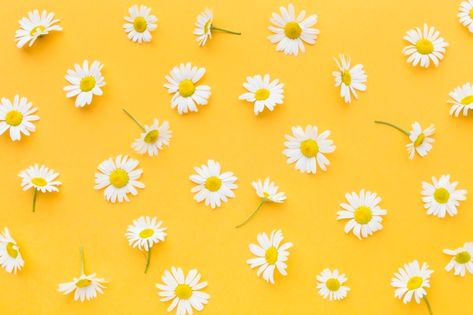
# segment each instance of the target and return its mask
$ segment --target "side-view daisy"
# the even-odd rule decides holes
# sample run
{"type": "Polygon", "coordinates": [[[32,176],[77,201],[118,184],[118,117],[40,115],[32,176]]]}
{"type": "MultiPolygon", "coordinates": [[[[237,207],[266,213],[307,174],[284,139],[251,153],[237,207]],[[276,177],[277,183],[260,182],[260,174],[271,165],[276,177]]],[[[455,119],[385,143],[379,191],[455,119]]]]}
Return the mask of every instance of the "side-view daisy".
{"type": "Polygon", "coordinates": [[[300,52],[305,52],[304,42],[311,45],[315,43],[318,35],[320,33],[318,29],[312,27],[317,23],[317,17],[316,13],[305,18],[306,13],[304,9],[296,16],[295,10],[292,3],[285,7],[280,7],[280,14],[273,12],[270,21],[273,25],[269,26],[269,30],[274,33],[276,33],[267,38],[273,43],[277,43],[276,50],[285,52],[283,54],[297,56],[300,52]]]}
{"type": "Polygon", "coordinates": [[[212,34],[214,31],[218,31],[230,34],[237,35],[241,35],[241,32],[236,32],[221,28],[217,27],[213,24],[213,13],[210,9],[206,9],[198,15],[195,24],[194,35],[196,36],[196,40],[200,46],[204,46],[207,42],[209,40],[212,38],[212,34]]]}
{"type": "Polygon", "coordinates": [[[414,67],[418,65],[425,68],[429,67],[431,60],[438,67],[440,60],[442,60],[446,51],[448,44],[440,35],[440,34],[434,27],[430,27],[425,23],[422,30],[418,27],[408,30],[404,38],[410,44],[403,49],[403,55],[409,56],[407,62],[412,64],[414,67]]]}
{"type": "Polygon", "coordinates": [[[459,11],[457,15],[461,24],[466,27],[469,31],[473,33],[473,0],[468,0],[460,3],[459,10],[459,11]]]}
{"type": "Polygon", "coordinates": [[[258,267],[257,274],[258,277],[262,276],[265,281],[273,284],[275,283],[274,276],[276,268],[282,276],[287,276],[287,262],[289,254],[288,249],[294,245],[290,242],[282,243],[284,238],[281,230],[274,230],[269,237],[264,232],[257,235],[258,244],[250,244],[249,247],[250,252],[256,256],[247,260],[247,264],[249,264],[252,269],[258,267]]]}
{"type": "Polygon", "coordinates": [[[53,12],[48,12],[44,9],[40,14],[39,10],[34,10],[27,13],[27,17],[22,17],[19,21],[20,28],[15,32],[15,38],[16,44],[18,48],[22,48],[25,44],[29,42],[29,47],[31,47],[37,39],[46,36],[49,32],[54,31],[62,31],[62,27],[57,24],[61,21],[53,18],[56,16],[53,12]]]}
{"type": "Polygon", "coordinates": [[[191,269],[186,275],[182,268],[177,268],[173,266],[170,271],[165,269],[163,276],[161,277],[162,283],[156,284],[156,287],[159,291],[160,301],[165,302],[172,301],[167,310],[170,312],[176,309],[176,315],[192,315],[194,309],[198,311],[202,311],[204,307],[208,302],[210,295],[202,291],[208,285],[207,281],[200,282],[201,278],[201,274],[195,269],[191,269]]]}
{"type": "Polygon", "coordinates": [[[452,104],[449,114],[452,116],[458,117],[461,113],[465,116],[467,116],[470,110],[473,110],[473,85],[469,82],[461,86],[457,87],[452,91],[448,95],[453,99],[447,102],[452,104]]]}
{"type": "Polygon", "coordinates": [[[18,245],[11,235],[8,228],[6,226],[1,233],[0,231],[0,264],[4,270],[10,273],[15,274],[22,269],[24,265],[24,261],[18,245]]]}
{"type": "Polygon", "coordinates": [[[151,14],[151,8],[144,5],[133,5],[128,9],[129,15],[124,17],[126,22],[123,27],[128,36],[131,41],[140,43],[146,42],[150,42],[152,38],[151,32],[157,28],[156,22],[158,21],[157,17],[151,14]]]}
{"type": "Polygon", "coordinates": [[[269,74],[265,74],[264,76],[258,74],[254,76],[248,76],[245,83],[242,85],[249,91],[240,95],[239,99],[254,103],[254,112],[256,116],[266,108],[271,111],[273,111],[276,105],[279,105],[283,103],[284,95],[284,84],[280,82],[278,78],[271,81],[269,74]]]}
{"type": "Polygon", "coordinates": [[[97,190],[105,188],[104,193],[105,199],[113,203],[117,202],[129,201],[128,194],[135,196],[138,194],[137,188],[143,189],[145,185],[137,180],[142,176],[143,170],[138,168],[139,162],[136,160],[125,155],[119,155],[114,159],[110,158],[102,162],[98,167],[99,172],[95,173],[95,189],[97,190]]]}
{"type": "Polygon", "coordinates": [[[347,295],[350,288],[344,285],[347,280],[348,280],[345,274],[339,273],[338,269],[331,270],[326,267],[320,274],[316,276],[318,293],[325,299],[331,301],[335,300],[336,301],[344,299],[347,295]]]}
{"type": "Polygon", "coordinates": [[[424,203],[424,207],[427,211],[427,214],[436,216],[443,219],[447,213],[450,216],[454,216],[458,214],[457,207],[459,206],[460,202],[466,200],[467,190],[461,189],[457,189],[458,181],[450,182],[450,175],[443,175],[438,179],[432,176],[432,184],[424,181],[422,183],[422,200],[424,203]]]}
{"type": "Polygon", "coordinates": [[[471,274],[473,274],[473,242],[466,242],[463,246],[452,250],[450,249],[446,249],[442,252],[447,255],[452,256],[450,262],[446,265],[445,270],[449,272],[454,269],[454,275],[464,277],[467,270],[471,274]]]}
{"type": "Polygon", "coordinates": [[[366,91],[366,86],[367,76],[363,68],[363,64],[357,64],[351,67],[351,58],[345,56],[341,53],[340,60],[334,58],[336,64],[339,70],[331,73],[335,79],[335,86],[340,88],[340,95],[343,99],[345,103],[351,103],[351,94],[358,100],[358,95],[356,91],[366,91]]]}
{"type": "Polygon", "coordinates": [[[89,61],[84,60],[81,68],[79,64],[74,64],[74,70],[68,69],[65,78],[71,84],[63,88],[67,98],[76,97],[75,102],[75,107],[83,107],[91,104],[94,95],[101,96],[103,93],[102,88],[105,84],[104,78],[101,73],[103,66],[103,64],[98,61],[93,61],[89,68],[89,61]]]}
{"type": "Polygon", "coordinates": [[[171,70],[170,75],[166,75],[167,83],[163,86],[167,88],[169,93],[173,95],[171,102],[171,108],[177,108],[179,114],[184,114],[189,112],[197,112],[198,110],[197,105],[206,105],[211,94],[211,88],[207,85],[197,85],[197,82],[202,78],[206,71],[206,68],[199,68],[194,66],[190,63],[186,63],[175,67],[171,70]]]}
{"type": "Polygon", "coordinates": [[[285,135],[286,141],[284,144],[286,148],[282,153],[288,158],[286,163],[290,164],[295,163],[295,168],[301,172],[316,174],[317,166],[322,170],[326,171],[327,167],[330,163],[325,154],[334,152],[336,147],[328,137],[331,134],[329,130],[324,131],[320,134],[317,126],[307,125],[304,130],[301,126],[292,127],[292,135],[285,135]]]}
{"type": "Polygon", "coordinates": [[[0,109],[0,135],[4,134],[7,131],[9,131],[9,135],[12,141],[20,141],[22,134],[28,137],[31,133],[36,131],[36,127],[32,122],[40,120],[39,116],[34,114],[38,109],[31,104],[25,97],[20,97],[19,95],[15,95],[13,102],[6,98],[1,98],[0,109]]]}

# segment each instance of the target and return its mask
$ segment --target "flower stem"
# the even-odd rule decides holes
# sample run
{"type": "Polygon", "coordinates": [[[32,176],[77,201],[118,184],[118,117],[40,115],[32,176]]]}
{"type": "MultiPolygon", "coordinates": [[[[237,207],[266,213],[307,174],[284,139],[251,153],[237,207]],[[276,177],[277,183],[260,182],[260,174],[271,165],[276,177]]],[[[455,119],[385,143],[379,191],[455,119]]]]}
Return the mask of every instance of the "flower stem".
{"type": "Polygon", "coordinates": [[[388,122],[376,120],[377,121],[373,121],[378,124],[383,124],[394,128],[408,136],[409,136],[409,132],[404,129],[397,126],[388,122]]]}
{"type": "Polygon", "coordinates": [[[147,257],[145,269],[144,273],[147,273],[148,270],[150,265],[151,255],[152,246],[148,246],[147,257]]]}
{"type": "Polygon", "coordinates": [[[433,315],[432,309],[429,301],[427,298],[426,294],[423,298],[426,304],[430,315],[433,315]]]}
{"type": "Polygon", "coordinates": [[[125,109],[122,109],[125,113],[126,114],[140,127],[143,131],[146,131],[143,125],[131,114],[125,109]]]}
{"type": "Polygon", "coordinates": [[[259,210],[260,210],[264,203],[266,203],[267,199],[265,198],[264,197],[258,206],[248,218],[240,224],[236,226],[236,228],[240,228],[241,227],[251,220],[259,210]]]}
{"type": "Polygon", "coordinates": [[[211,30],[214,31],[219,31],[235,35],[241,35],[241,32],[237,32],[233,31],[220,28],[216,27],[212,25],[211,26],[211,30]]]}
{"type": "Polygon", "coordinates": [[[80,273],[81,275],[85,274],[85,261],[84,250],[83,246],[80,246],[80,273]]]}
{"type": "Polygon", "coordinates": [[[34,188],[33,197],[33,202],[32,209],[33,213],[35,212],[36,204],[37,196],[37,192],[38,192],[36,188],[34,188]]]}

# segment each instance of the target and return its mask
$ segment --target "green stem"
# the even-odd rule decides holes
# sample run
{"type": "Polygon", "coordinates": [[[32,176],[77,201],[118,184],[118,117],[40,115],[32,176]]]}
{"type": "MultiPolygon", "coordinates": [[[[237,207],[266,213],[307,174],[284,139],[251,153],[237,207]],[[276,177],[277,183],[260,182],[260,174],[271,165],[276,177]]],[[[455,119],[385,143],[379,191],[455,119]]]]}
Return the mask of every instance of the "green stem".
{"type": "MultiPolygon", "coordinates": [[[[149,246],[148,245],[147,257],[145,269],[144,273],[147,273],[148,270],[150,265],[151,255],[152,246],[149,246]]],[[[149,243],[147,244],[149,245],[149,243]]]]}
{"type": "Polygon", "coordinates": [[[84,249],[82,245],[80,248],[80,273],[81,275],[85,274],[85,262],[84,249]]]}
{"type": "Polygon", "coordinates": [[[125,109],[122,109],[125,113],[126,114],[140,127],[143,131],[147,131],[146,130],[142,124],[131,114],[125,109]]]}
{"type": "Polygon", "coordinates": [[[37,194],[38,190],[35,188],[34,187],[33,199],[33,203],[32,210],[34,214],[36,207],[37,194]]]}
{"type": "Polygon", "coordinates": [[[388,122],[376,120],[377,121],[373,121],[378,124],[383,124],[394,128],[408,136],[410,135],[408,131],[404,130],[404,129],[397,126],[388,122]]]}
{"type": "Polygon", "coordinates": [[[241,35],[241,32],[237,32],[224,29],[216,27],[212,25],[211,26],[211,30],[214,31],[219,31],[235,35],[241,35]]]}
{"type": "Polygon", "coordinates": [[[264,203],[266,203],[267,199],[263,198],[259,205],[258,206],[248,218],[240,224],[236,226],[236,228],[240,228],[241,227],[251,220],[259,210],[260,210],[264,203]]]}
{"type": "Polygon", "coordinates": [[[429,301],[427,298],[427,296],[426,294],[423,298],[426,304],[430,315],[433,315],[432,309],[429,301]]]}

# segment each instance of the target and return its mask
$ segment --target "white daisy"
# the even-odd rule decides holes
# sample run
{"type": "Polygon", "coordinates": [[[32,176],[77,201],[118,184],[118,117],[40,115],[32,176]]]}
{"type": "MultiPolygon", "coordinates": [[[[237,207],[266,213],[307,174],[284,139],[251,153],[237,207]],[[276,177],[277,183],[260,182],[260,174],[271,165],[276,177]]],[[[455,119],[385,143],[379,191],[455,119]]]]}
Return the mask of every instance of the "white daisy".
{"type": "Polygon", "coordinates": [[[211,94],[210,87],[206,85],[197,85],[197,82],[202,78],[206,71],[205,68],[198,68],[189,63],[185,64],[180,64],[179,67],[175,67],[171,70],[170,75],[165,76],[168,83],[164,84],[164,87],[167,88],[169,93],[174,94],[171,101],[171,108],[177,108],[179,114],[182,114],[190,112],[197,112],[198,110],[196,105],[206,105],[211,94]]]}
{"type": "Polygon", "coordinates": [[[156,22],[158,21],[157,17],[151,14],[151,8],[144,5],[133,5],[128,9],[129,15],[123,18],[128,22],[123,25],[124,30],[128,35],[128,37],[131,41],[140,43],[146,42],[150,42],[152,38],[151,32],[157,28],[156,22]]]}
{"type": "Polygon", "coordinates": [[[210,9],[206,9],[198,15],[195,24],[194,35],[196,36],[196,40],[200,46],[204,46],[208,40],[212,39],[212,31],[219,31],[235,35],[241,35],[241,32],[236,32],[225,29],[219,28],[213,25],[213,14],[210,9]]]}
{"type": "Polygon", "coordinates": [[[162,302],[172,301],[167,310],[170,312],[176,309],[176,315],[192,315],[194,309],[198,311],[202,311],[204,307],[208,302],[210,295],[201,291],[204,288],[209,284],[206,281],[200,282],[201,276],[199,272],[195,269],[190,270],[186,275],[181,268],[176,268],[173,266],[170,271],[166,269],[161,279],[163,283],[156,284],[156,286],[160,291],[158,294],[162,302]]]}
{"type": "Polygon", "coordinates": [[[48,12],[44,9],[41,13],[37,10],[34,10],[27,13],[27,17],[22,17],[19,21],[20,28],[16,31],[15,35],[15,39],[18,48],[22,48],[25,44],[29,42],[29,47],[31,47],[37,39],[42,37],[46,35],[51,31],[62,31],[62,27],[56,24],[61,20],[54,19],[55,14],[52,12],[48,12]]]}
{"type": "Polygon", "coordinates": [[[352,94],[358,100],[358,95],[356,91],[366,91],[366,87],[365,83],[367,80],[367,76],[363,68],[363,64],[357,64],[351,68],[351,59],[341,54],[339,60],[335,58],[334,59],[339,69],[340,70],[331,72],[335,79],[335,86],[340,88],[340,95],[344,100],[345,103],[350,103],[352,94]]]}
{"type": "Polygon", "coordinates": [[[305,18],[306,12],[303,10],[296,16],[293,4],[289,4],[287,8],[283,7],[280,7],[281,14],[273,13],[270,21],[273,25],[269,26],[269,30],[275,33],[267,38],[273,43],[277,43],[276,51],[284,51],[284,54],[297,56],[301,50],[301,52],[305,52],[304,42],[308,44],[315,44],[317,36],[320,33],[318,29],[312,27],[317,23],[317,15],[313,14],[305,18]]]}
{"type": "Polygon", "coordinates": [[[320,274],[316,276],[318,293],[325,299],[329,299],[331,301],[335,300],[336,301],[344,299],[347,295],[350,288],[344,285],[347,280],[346,274],[340,274],[338,269],[331,270],[326,267],[320,274]]]}
{"type": "Polygon", "coordinates": [[[15,274],[22,269],[24,265],[24,261],[18,245],[11,235],[8,228],[6,226],[3,231],[4,232],[0,232],[0,265],[9,273],[15,274]]]}
{"type": "Polygon", "coordinates": [[[292,127],[292,136],[288,135],[284,136],[287,140],[284,144],[286,148],[282,153],[288,158],[287,163],[289,164],[296,163],[295,168],[301,172],[316,174],[317,166],[325,172],[330,163],[325,154],[334,152],[336,148],[332,140],[328,139],[330,133],[329,129],[319,134],[317,126],[307,125],[305,130],[300,126],[292,127]]]}
{"type": "Polygon", "coordinates": [[[412,123],[412,129],[409,133],[409,138],[411,143],[407,144],[406,146],[409,153],[409,158],[413,159],[416,153],[421,157],[425,157],[432,148],[432,144],[435,140],[431,137],[435,133],[435,129],[433,123],[427,128],[423,131],[421,125],[417,122],[412,123]]]}
{"type": "Polygon", "coordinates": [[[208,160],[207,164],[204,164],[199,167],[194,167],[196,174],[189,176],[190,180],[196,184],[190,191],[195,194],[193,199],[199,202],[205,200],[205,205],[209,206],[210,205],[212,209],[221,206],[222,201],[227,202],[229,197],[234,199],[235,195],[233,191],[238,187],[235,183],[237,179],[232,172],[221,172],[221,167],[219,163],[212,160],[208,160]]]}
{"type": "Polygon", "coordinates": [[[106,200],[113,203],[117,202],[129,201],[128,194],[130,193],[134,196],[138,194],[137,188],[145,188],[144,184],[138,181],[144,170],[137,168],[139,162],[136,160],[127,156],[118,155],[114,160],[110,158],[102,162],[98,167],[99,172],[95,173],[95,189],[97,190],[105,187],[104,194],[106,200]]]}
{"type": "Polygon", "coordinates": [[[466,27],[467,27],[469,31],[473,33],[473,0],[462,1],[459,7],[459,11],[457,15],[461,24],[466,27]]]}
{"type": "Polygon", "coordinates": [[[21,140],[21,135],[29,136],[31,132],[35,132],[37,127],[31,122],[37,121],[41,118],[34,114],[38,109],[31,104],[25,97],[20,97],[19,95],[15,95],[13,102],[6,98],[1,98],[0,111],[0,135],[4,134],[8,129],[11,141],[17,141],[21,140]]]}
{"type": "Polygon", "coordinates": [[[420,299],[426,298],[427,293],[425,289],[430,287],[430,278],[433,271],[429,267],[427,263],[423,263],[421,267],[416,259],[411,262],[398,269],[391,281],[391,285],[395,288],[395,297],[403,300],[403,303],[407,303],[411,301],[413,296],[418,304],[420,303],[420,299]]]}
{"type": "Polygon", "coordinates": [[[337,220],[349,220],[346,224],[344,230],[346,234],[352,231],[355,236],[360,239],[366,238],[375,232],[383,228],[382,223],[383,219],[382,216],[386,215],[387,211],[378,206],[382,199],[375,193],[362,189],[359,194],[354,192],[345,194],[345,197],[348,203],[340,203],[341,210],[337,212],[337,220]]]}
{"type": "Polygon", "coordinates": [[[422,181],[422,200],[424,203],[424,207],[427,211],[427,215],[434,215],[440,218],[444,218],[446,214],[453,216],[458,215],[457,207],[459,206],[460,202],[466,200],[467,191],[463,189],[459,190],[456,189],[458,182],[450,182],[450,175],[443,175],[438,179],[432,176],[432,184],[422,181]]]}
{"type": "Polygon", "coordinates": [[[453,105],[450,110],[450,115],[458,117],[461,113],[465,116],[467,116],[470,110],[473,110],[473,85],[469,82],[461,86],[457,87],[448,94],[454,100],[448,102],[453,105]]]}
{"type": "Polygon", "coordinates": [[[289,254],[288,249],[294,245],[291,242],[281,243],[284,238],[281,230],[273,230],[269,238],[264,232],[257,235],[257,238],[259,245],[253,244],[249,245],[250,252],[257,257],[246,260],[252,269],[258,267],[257,274],[258,277],[262,276],[265,281],[275,284],[274,275],[276,268],[282,276],[286,276],[287,262],[289,254]]]}
{"type": "Polygon", "coordinates": [[[75,107],[83,107],[91,104],[94,95],[101,96],[103,93],[102,88],[105,84],[104,78],[101,73],[103,66],[103,64],[98,61],[93,61],[90,67],[88,61],[84,59],[82,67],[78,64],[74,64],[74,70],[68,70],[65,78],[71,85],[64,87],[64,91],[66,91],[66,97],[69,98],[76,97],[75,102],[75,107]]]}
{"type": "Polygon", "coordinates": [[[255,116],[262,112],[266,108],[273,112],[275,106],[283,103],[284,95],[284,84],[280,83],[279,79],[275,79],[271,81],[268,73],[263,76],[259,75],[252,76],[248,76],[245,83],[242,85],[249,91],[239,96],[239,99],[254,103],[254,110],[255,116]]]}
{"type": "Polygon", "coordinates": [[[464,277],[467,270],[471,274],[473,274],[473,242],[467,242],[461,247],[453,250],[449,249],[445,249],[443,252],[448,255],[452,257],[449,263],[446,265],[445,270],[449,272],[454,269],[454,276],[460,276],[464,277]]]}
{"type": "Polygon", "coordinates": [[[409,30],[403,38],[411,44],[403,48],[403,54],[410,57],[408,57],[407,62],[415,66],[419,65],[425,68],[429,67],[431,60],[437,67],[442,59],[448,45],[443,38],[438,35],[440,34],[434,27],[430,27],[426,24],[424,24],[423,31],[418,27],[417,28],[409,30]]]}

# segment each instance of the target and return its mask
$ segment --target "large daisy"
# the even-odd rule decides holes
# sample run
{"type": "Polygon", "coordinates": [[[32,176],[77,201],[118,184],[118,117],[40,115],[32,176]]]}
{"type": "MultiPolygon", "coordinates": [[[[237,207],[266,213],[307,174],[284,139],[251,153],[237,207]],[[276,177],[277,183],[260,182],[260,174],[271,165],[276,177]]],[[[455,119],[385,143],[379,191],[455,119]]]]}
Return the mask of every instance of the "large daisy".
{"type": "Polygon", "coordinates": [[[443,219],[447,214],[450,216],[454,216],[458,214],[457,208],[460,204],[460,201],[466,200],[467,191],[463,189],[457,189],[458,181],[450,182],[450,175],[443,175],[438,179],[432,176],[432,184],[424,181],[422,183],[422,200],[424,203],[424,207],[427,211],[427,214],[436,216],[443,219]]]}
{"type": "Polygon", "coordinates": [[[9,273],[15,274],[24,267],[24,261],[18,245],[11,235],[8,228],[6,226],[3,231],[4,232],[0,232],[0,265],[9,273]]]}
{"type": "Polygon", "coordinates": [[[450,115],[458,117],[461,113],[465,116],[467,116],[470,110],[473,110],[473,85],[469,82],[461,86],[457,87],[448,94],[453,99],[448,102],[452,105],[450,109],[450,115]]]}
{"type": "Polygon", "coordinates": [[[65,78],[71,85],[64,87],[64,91],[66,91],[66,97],[69,98],[76,97],[75,102],[75,107],[83,107],[91,104],[94,95],[101,96],[103,93],[102,88],[105,84],[104,78],[101,73],[103,66],[103,64],[98,61],[93,61],[89,68],[88,60],[84,60],[81,68],[79,64],[74,64],[74,70],[68,69],[65,78]]]}
{"type": "Polygon", "coordinates": [[[207,42],[209,40],[212,38],[212,34],[214,31],[218,31],[235,35],[241,35],[241,33],[228,30],[217,27],[213,24],[213,13],[210,9],[206,9],[198,15],[195,24],[194,35],[196,36],[196,40],[200,46],[204,46],[207,42]]]}
{"type": "Polygon", "coordinates": [[[403,49],[403,54],[410,57],[406,61],[414,66],[420,65],[425,68],[429,67],[431,60],[437,67],[443,58],[448,44],[439,34],[440,34],[434,27],[430,27],[425,23],[422,30],[418,27],[417,27],[408,31],[403,39],[411,43],[403,49]]]}
{"type": "Polygon", "coordinates": [[[0,135],[4,134],[7,131],[9,131],[9,135],[12,141],[20,141],[22,134],[28,137],[31,133],[36,131],[36,127],[32,122],[40,120],[39,116],[33,114],[38,110],[24,97],[20,97],[19,95],[15,95],[13,102],[6,98],[1,98],[0,109],[0,135]]]}
{"type": "Polygon", "coordinates": [[[466,27],[469,31],[473,33],[473,0],[462,1],[459,7],[459,11],[457,15],[461,24],[466,27]]]}
{"type": "Polygon", "coordinates": [[[44,9],[41,13],[37,10],[34,10],[27,13],[27,17],[22,17],[19,21],[20,28],[16,31],[15,35],[15,39],[18,48],[22,48],[25,44],[29,42],[29,47],[31,47],[37,39],[46,36],[49,32],[54,31],[62,31],[62,27],[56,24],[61,20],[54,19],[55,14],[52,12],[48,12],[44,9]]]}
{"type": "Polygon", "coordinates": [[[339,273],[338,269],[331,270],[326,267],[320,274],[316,276],[317,284],[317,288],[319,293],[324,299],[328,299],[331,301],[335,300],[336,301],[344,299],[347,295],[350,288],[344,285],[347,280],[348,280],[345,274],[339,273]]]}
{"type": "Polygon", "coordinates": [[[351,67],[351,59],[340,54],[340,60],[334,59],[336,63],[339,70],[331,73],[335,79],[335,86],[340,88],[340,95],[343,99],[345,103],[351,103],[351,94],[358,100],[358,95],[356,91],[366,91],[366,86],[367,76],[363,68],[363,64],[357,64],[351,67]]]}
{"type": "Polygon", "coordinates": [[[255,116],[262,112],[266,108],[271,111],[274,111],[275,106],[283,103],[284,95],[284,84],[280,83],[279,79],[275,79],[271,81],[269,74],[265,74],[264,76],[261,75],[249,76],[246,78],[246,82],[242,85],[249,91],[239,96],[239,99],[254,103],[254,110],[255,116]]]}
{"type": "Polygon", "coordinates": [[[151,8],[144,5],[133,5],[128,9],[129,15],[123,18],[128,22],[123,25],[124,30],[128,35],[128,37],[131,41],[140,43],[146,42],[150,42],[152,38],[151,32],[157,28],[156,22],[159,20],[155,16],[151,14],[151,8]]]}
{"type": "Polygon", "coordinates": [[[473,274],[473,242],[466,242],[463,246],[452,250],[450,249],[444,249],[444,254],[451,256],[450,262],[446,265],[445,270],[448,272],[454,270],[454,276],[465,276],[467,270],[471,274],[473,274]]]}

